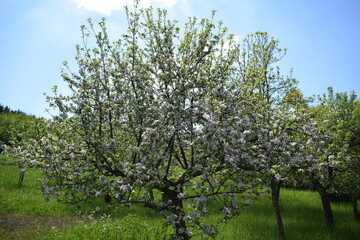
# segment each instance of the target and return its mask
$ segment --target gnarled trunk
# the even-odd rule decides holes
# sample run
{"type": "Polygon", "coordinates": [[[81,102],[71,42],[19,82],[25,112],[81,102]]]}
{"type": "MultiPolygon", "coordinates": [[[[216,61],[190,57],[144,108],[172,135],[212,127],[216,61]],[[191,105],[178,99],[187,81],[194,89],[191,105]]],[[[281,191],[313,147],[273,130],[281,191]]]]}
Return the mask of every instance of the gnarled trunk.
{"type": "Polygon", "coordinates": [[[179,212],[177,213],[180,219],[176,222],[175,227],[176,235],[176,239],[183,240],[187,240],[191,239],[191,236],[188,235],[185,221],[183,220],[183,216],[184,216],[183,212],[179,212]]]}
{"type": "Polygon", "coordinates": [[[173,221],[175,220],[175,224],[173,225],[175,229],[176,236],[174,236],[174,239],[179,240],[188,240],[192,238],[192,237],[187,230],[187,228],[186,223],[184,219],[185,215],[183,205],[182,199],[178,199],[178,194],[180,193],[174,190],[166,189],[167,190],[162,192],[162,203],[166,205],[168,205],[167,210],[172,213],[175,218],[173,221]]]}

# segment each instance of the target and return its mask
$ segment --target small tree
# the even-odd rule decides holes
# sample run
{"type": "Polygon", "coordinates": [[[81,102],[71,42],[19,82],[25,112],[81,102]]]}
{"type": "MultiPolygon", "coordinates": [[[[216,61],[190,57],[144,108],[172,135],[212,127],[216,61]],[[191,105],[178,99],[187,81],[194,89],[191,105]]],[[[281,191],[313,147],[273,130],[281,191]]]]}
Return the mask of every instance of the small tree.
{"type": "Polygon", "coordinates": [[[333,229],[335,225],[330,204],[330,195],[336,195],[347,194],[352,196],[353,200],[353,207],[355,220],[358,216],[356,197],[359,193],[358,161],[359,144],[357,134],[359,131],[359,114],[356,105],[356,97],[355,93],[348,94],[346,93],[335,93],[330,86],[328,93],[319,98],[320,104],[313,109],[315,115],[319,122],[320,129],[327,133],[327,141],[324,141],[326,145],[326,152],[321,152],[321,171],[316,174],[318,180],[314,181],[314,183],[321,196],[328,226],[333,229]]]}
{"type": "Polygon", "coordinates": [[[214,236],[217,232],[216,227],[201,221],[208,216],[207,201],[216,199],[226,220],[238,212],[237,194],[256,187],[244,178],[233,179],[234,174],[246,176],[249,171],[244,166],[251,160],[246,153],[250,149],[251,139],[233,142],[235,137],[249,127],[250,111],[242,89],[233,90],[237,69],[233,63],[239,58],[239,52],[231,35],[226,39],[226,30],[221,23],[215,25],[212,20],[191,18],[182,32],[175,22],[168,20],[166,11],[160,9],[154,16],[153,9],[136,9],[132,12],[127,10],[128,30],[118,41],[110,42],[104,19],[99,23],[100,31],[96,30],[92,22],[82,28],[84,45],[78,45],[76,58],[79,68],[78,73],[67,70],[61,74],[73,93],[64,97],[54,88],[54,96],[48,98],[50,105],[58,109],[60,113],[48,123],[48,135],[39,141],[29,141],[21,148],[13,149],[13,153],[44,170],[46,177],[43,183],[43,189],[46,194],[55,194],[61,201],[72,202],[86,201],[99,197],[106,197],[107,201],[115,200],[122,204],[141,204],[160,212],[175,229],[174,239],[188,239],[197,234],[214,236]],[[231,151],[244,152],[240,160],[243,165],[235,164],[231,151]],[[96,47],[90,48],[88,41],[93,41],[96,47]]]}
{"type": "Polygon", "coordinates": [[[357,201],[360,197],[360,178],[359,174],[360,170],[360,159],[359,155],[360,151],[360,101],[356,99],[350,106],[351,112],[349,133],[347,140],[349,145],[349,150],[351,154],[351,158],[350,167],[348,172],[346,176],[347,181],[346,186],[348,186],[347,191],[350,192],[354,218],[356,221],[360,221],[360,213],[359,213],[357,201]]]}
{"type": "Polygon", "coordinates": [[[279,41],[271,37],[267,33],[261,32],[257,32],[246,37],[241,45],[241,57],[239,63],[239,80],[243,86],[246,86],[246,93],[250,99],[254,102],[253,112],[255,112],[252,123],[256,131],[250,134],[256,133],[257,138],[252,147],[254,160],[252,165],[255,171],[261,174],[262,183],[267,185],[271,189],[272,201],[278,226],[279,237],[285,239],[285,231],[281,215],[279,199],[280,191],[280,187],[283,182],[292,179],[291,174],[298,165],[302,158],[305,158],[306,153],[300,149],[302,144],[298,136],[304,130],[301,125],[306,119],[298,104],[294,104],[295,99],[299,99],[295,94],[297,81],[290,76],[286,77],[281,75],[279,66],[274,66],[286,55],[286,49],[279,48],[279,41]]]}
{"type": "Polygon", "coordinates": [[[309,138],[304,140],[309,153],[310,158],[306,159],[305,167],[307,170],[302,177],[303,181],[308,180],[314,189],[319,192],[321,199],[327,226],[331,230],[335,228],[335,223],[331,205],[331,197],[348,189],[344,183],[346,179],[352,181],[356,179],[351,180],[345,176],[350,169],[351,157],[349,150],[347,139],[348,131],[345,126],[350,123],[340,116],[342,115],[350,119],[350,115],[344,113],[343,111],[347,111],[345,106],[340,107],[341,103],[345,100],[341,94],[334,95],[332,88],[328,88],[328,95],[319,98],[320,104],[307,110],[313,115],[317,122],[316,127],[305,125],[304,128],[313,128],[309,138]]]}

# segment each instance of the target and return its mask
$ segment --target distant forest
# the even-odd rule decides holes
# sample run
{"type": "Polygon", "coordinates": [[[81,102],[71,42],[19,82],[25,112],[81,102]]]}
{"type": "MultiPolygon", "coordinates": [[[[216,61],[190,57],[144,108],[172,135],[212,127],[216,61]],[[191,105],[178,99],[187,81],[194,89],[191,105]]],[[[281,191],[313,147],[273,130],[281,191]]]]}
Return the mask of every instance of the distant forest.
{"type": "Polygon", "coordinates": [[[0,105],[0,153],[2,153],[3,145],[11,145],[16,144],[25,139],[33,138],[37,139],[43,131],[41,129],[42,125],[42,121],[40,118],[36,118],[34,115],[30,115],[20,110],[13,110],[9,108],[11,107],[0,105]]]}
{"type": "Polygon", "coordinates": [[[0,104],[0,114],[5,113],[11,113],[18,114],[22,114],[29,115],[24,112],[20,110],[13,110],[9,108],[11,107],[6,106],[2,106],[4,105],[0,104]]]}

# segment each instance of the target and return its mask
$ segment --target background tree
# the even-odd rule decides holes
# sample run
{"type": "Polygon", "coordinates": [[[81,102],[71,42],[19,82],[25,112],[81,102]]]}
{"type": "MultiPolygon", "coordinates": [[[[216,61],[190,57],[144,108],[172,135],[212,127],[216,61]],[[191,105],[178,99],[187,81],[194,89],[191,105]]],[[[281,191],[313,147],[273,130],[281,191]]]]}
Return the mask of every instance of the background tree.
{"type": "MultiPolygon", "coordinates": [[[[24,139],[36,138],[40,134],[40,130],[36,127],[40,121],[39,119],[34,116],[28,115],[24,113],[19,110],[15,111],[6,106],[6,107],[0,105],[0,143],[8,145],[15,144],[15,145],[19,142],[24,139]]],[[[0,153],[2,150],[0,147],[0,153]]]]}
{"type": "Polygon", "coordinates": [[[316,160],[309,163],[310,164],[311,174],[307,175],[311,177],[312,186],[319,192],[322,202],[324,213],[326,218],[327,226],[331,229],[335,228],[335,223],[331,208],[331,197],[338,194],[355,191],[358,187],[356,187],[357,177],[351,174],[356,169],[355,165],[357,157],[355,153],[357,148],[354,143],[356,138],[354,134],[358,128],[358,121],[355,115],[355,106],[356,94],[339,93],[334,94],[333,89],[328,87],[328,93],[319,98],[320,104],[311,109],[318,123],[319,135],[318,133],[319,142],[322,146],[320,150],[317,146],[313,151],[313,155],[316,160]],[[349,147],[352,142],[353,146],[351,150],[349,147]]]}
{"type": "Polygon", "coordinates": [[[272,200],[278,226],[279,238],[285,238],[285,232],[280,210],[279,197],[281,183],[292,178],[290,174],[294,169],[306,152],[300,150],[302,145],[299,141],[298,133],[304,131],[301,124],[308,120],[303,113],[302,108],[306,102],[302,97],[300,92],[296,87],[297,81],[291,77],[291,71],[289,76],[283,76],[280,72],[280,67],[275,65],[286,55],[286,49],[279,48],[279,41],[274,39],[264,32],[257,32],[246,37],[241,45],[239,64],[239,80],[243,86],[247,89],[248,98],[252,100],[256,107],[252,110],[257,113],[252,124],[257,126],[257,134],[260,138],[254,143],[253,148],[256,149],[254,158],[258,160],[254,165],[257,172],[263,174],[261,178],[266,185],[270,187],[272,196],[272,200]]]}
{"type": "Polygon", "coordinates": [[[348,159],[343,169],[335,180],[335,195],[342,195],[347,194],[352,196],[354,215],[355,219],[359,219],[359,214],[357,208],[357,203],[356,199],[359,194],[359,180],[358,176],[359,170],[358,166],[359,164],[359,141],[358,136],[360,124],[359,119],[359,111],[357,97],[355,93],[353,92],[349,94],[345,92],[343,93],[334,93],[333,88],[328,88],[328,93],[319,98],[320,103],[317,109],[318,117],[323,120],[323,124],[331,124],[331,134],[334,135],[333,145],[338,146],[346,146],[347,150],[346,155],[348,159]]]}
{"type": "Polygon", "coordinates": [[[351,153],[351,161],[349,170],[347,174],[347,182],[344,186],[348,186],[347,190],[351,196],[351,200],[353,208],[353,212],[355,220],[360,221],[360,213],[359,213],[357,201],[360,197],[360,180],[359,176],[360,170],[360,127],[360,101],[358,99],[351,104],[350,105],[351,114],[350,119],[349,134],[347,140],[348,140],[350,155],[351,153]]]}

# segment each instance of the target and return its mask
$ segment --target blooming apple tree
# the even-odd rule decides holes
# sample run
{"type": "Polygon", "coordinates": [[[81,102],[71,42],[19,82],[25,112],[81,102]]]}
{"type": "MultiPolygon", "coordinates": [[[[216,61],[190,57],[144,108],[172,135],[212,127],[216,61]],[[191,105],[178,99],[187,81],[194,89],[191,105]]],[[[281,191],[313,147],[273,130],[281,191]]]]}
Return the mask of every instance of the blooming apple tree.
{"type": "Polygon", "coordinates": [[[207,204],[210,199],[217,202],[226,220],[238,212],[237,194],[256,190],[256,181],[251,181],[251,154],[246,154],[257,137],[251,123],[251,109],[243,91],[233,82],[238,70],[234,64],[239,58],[239,52],[232,36],[226,37],[226,30],[221,23],[215,24],[212,20],[191,18],[186,24],[183,31],[177,26],[177,22],[168,20],[166,10],[136,9],[132,12],[127,10],[128,30],[118,40],[111,42],[103,19],[99,24],[100,30],[89,20],[88,26],[82,26],[83,44],[77,46],[76,59],[79,71],[73,72],[66,62],[62,77],[68,83],[71,93],[65,97],[54,88],[54,95],[47,98],[51,106],[57,108],[60,113],[48,122],[48,134],[39,141],[29,141],[21,147],[12,149],[13,154],[19,156],[29,164],[43,168],[46,177],[43,182],[43,190],[49,196],[56,196],[60,200],[73,203],[103,197],[108,201],[116,201],[120,204],[140,204],[160,212],[174,228],[173,239],[189,239],[194,235],[212,236],[217,233],[216,226],[208,224],[204,221],[209,215],[207,204]],[[246,181],[242,178],[233,178],[236,176],[249,176],[246,181]],[[234,152],[243,154],[234,158],[234,152]],[[252,131],[252,137],[246,137],[252,131]],[[239,134],[244,136],[238,139],[239,134]]]}
{"type": "MultiPolygon", "coordinates": [[[[340,194],[347,194],[355,196],[359,193],[358,163],[358,159],[357,155],[359,147],[357,134],[359,131],[359,123],[356,106],[356,94],[338,93],[334,94],[333,89],[329,87],[328,94],[318,97],[321,103],[309,110],[313,112],[318,122],[318,133],[316,137],[322,145],[321,149],[315,148],[310,151],[317,160],[317,163],[313,162],[309,165],[311,170],[306,177],[309,178],[314,188],[319,192],[322,202],[324,213],[326,218],[327,226],[331,229],[335,227],[335,223],[330,204],[330,196],[340,194]]],[[[357,206],[354,203],[354,214],[356,219],[357,206]]]]}
{"type": "Polygon", "coordinates": [[[307,171],[306,159],[311,155],[306,149],[304,138],[312,138],[313,127],[312,120],[304,111],[305,102],[296,86],[297,82],[291,75],[287,76],[280,75],[280,67],[275,65],[286,55],[286,49],[279,48],[279,41],[271,37],[265,32],[257,32],[247,36],[240,45],[240,57],[238,66],[239,74],[237,81],[240,81],[245,93],[248,97],[248,101],[253,102],[252,113],[252,131],[245,132],[250,138],[254,139],[252,147],[245,154],[251,153],[251,167],[257,174],[262,184],[267,186],[271,189],[272,201],[278,226],[279,237],[285,239],[285,231],[281,216],[279,198],[280,192],[280,188],[283,182],[295,182],[299,173],[307,171]],[[312,127],[303,128],[306,124],[312,127]]]}

